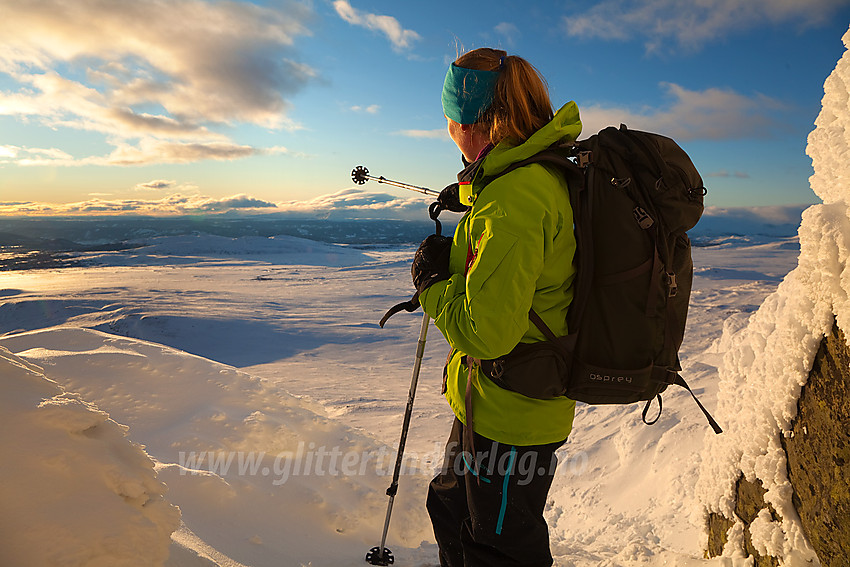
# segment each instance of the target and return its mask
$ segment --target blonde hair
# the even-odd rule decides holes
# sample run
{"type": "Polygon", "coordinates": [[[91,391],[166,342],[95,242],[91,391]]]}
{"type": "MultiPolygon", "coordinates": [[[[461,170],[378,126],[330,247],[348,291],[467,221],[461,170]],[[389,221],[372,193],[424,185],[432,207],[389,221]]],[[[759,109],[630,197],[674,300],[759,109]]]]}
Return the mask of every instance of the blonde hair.
{"type": "Polygon", "coordinates": [[[491,143],[496,144],[506,139],[518,144],[524,142],[535,132],[552,120],[554,115],[546,81],[537,69],[526,60],[518,56],[509,56],[505,51],[488,48],[480,48],[467,52],[456,59],[455,64],[464,68],[500,72],[495,88],[494,100],[491,107],[474,123],[488,130],[491,143]]]}

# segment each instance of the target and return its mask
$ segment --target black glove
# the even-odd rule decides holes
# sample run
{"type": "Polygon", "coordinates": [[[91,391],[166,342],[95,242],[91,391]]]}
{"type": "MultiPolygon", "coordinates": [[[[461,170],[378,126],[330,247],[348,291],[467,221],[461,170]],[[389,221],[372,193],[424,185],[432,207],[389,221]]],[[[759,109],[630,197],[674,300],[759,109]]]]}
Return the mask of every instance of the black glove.
{"type": "Polygon", "coordinates": [[[438,218],[441,212],[444,210],[461,213],[468,211],[470,207],[461,204],[459,198],[459,186],[457,182],[444,188],[439,195],[436,201],[431,204],[428,209],[430,218],[435,221],[436,227],[435,231],[438,236],[442,234],[442,226],[438,218]]]}
{"type": "Polygon", "coordinates": [[[436,235],[430,235],[424,240],[415,254],[411,269],[413,283],[419,294],[436,282],[450,278],[449,265],[449,258],[452,238],[436,235]]]}
{"type": "Polygon", "coordinates": [[[460,202],[459,189],[459,183],[454,183],[447,186],[442,190],[437,199],[441,209],[459,213],[465,212],[471,208],[467,205],[460,202]]]}

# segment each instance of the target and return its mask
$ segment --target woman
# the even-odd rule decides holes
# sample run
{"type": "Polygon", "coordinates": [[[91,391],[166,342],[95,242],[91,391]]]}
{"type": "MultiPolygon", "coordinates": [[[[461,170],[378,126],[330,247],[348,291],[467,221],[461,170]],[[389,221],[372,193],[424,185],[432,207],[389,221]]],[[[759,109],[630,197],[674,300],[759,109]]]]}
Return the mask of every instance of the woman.
{"type": "MultiPolygon", "coordinates": [[[[543,510],[554,473],[555,450],[562,445],[571,431],[575,402],[563,396],[557,372],[532,371],[515,356],[504,372],[494,371],[493,360],[546,340],[542,332],[528,318],[532,309],[557,336],[567,335],[566,315],[572,297],[574,234],[566,182],[556,169],[536,163],[505,170],[554,144],[572,142],[582,130],[576,105],[570,102],[553,115],[546,84],[535,68],[524,59],[484,47],[464,54],[448,68],[443,92],[443,107],[450,136],[462,153],[467,166],[459,175],[458,206],[470,206],[458,225],[454,238],[428,237],[417,253],[412,270],[421,305],[452,346],[445,370],[444,393],[456,417],[447,446],[443,470],[430,484],[427,505],[444,567],[519,565],[550,566],[552,562],[543,510]]],[[[441,197],[444,206],[449,196],[448,187],[441,197]]]]}

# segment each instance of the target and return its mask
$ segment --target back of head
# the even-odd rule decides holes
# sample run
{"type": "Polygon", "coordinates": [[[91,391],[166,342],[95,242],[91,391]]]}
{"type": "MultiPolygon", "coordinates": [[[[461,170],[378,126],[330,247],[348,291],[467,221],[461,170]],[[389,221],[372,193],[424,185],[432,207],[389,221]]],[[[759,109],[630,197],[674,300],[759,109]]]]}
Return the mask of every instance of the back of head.
{"type": "Polygon", "coordinates": [[[496,144],[505,139],[517,144],[524,142],[536,131],[553,119],[553,112],[546,82],[538,70],[526,60],[518,56],[509,56],[505,51],[488,48],[479,48],[463,54],[455,61],[455,65],[462,68],[500,72],[496,82],[493,102],[489,109],[477,120],[476,124],[488,130],[491,142],[496,144]]]}

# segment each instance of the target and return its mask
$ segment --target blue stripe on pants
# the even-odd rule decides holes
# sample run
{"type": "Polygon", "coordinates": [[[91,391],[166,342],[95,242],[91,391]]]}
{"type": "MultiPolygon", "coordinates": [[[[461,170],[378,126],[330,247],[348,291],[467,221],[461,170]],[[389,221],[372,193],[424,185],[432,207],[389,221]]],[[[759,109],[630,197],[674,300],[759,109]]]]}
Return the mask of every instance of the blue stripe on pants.
{"type": "Polygon", "coordinates": [[[502,492],[502,500],[495,533],[501,535],[507,504],[507,492],[511,473],[516,455],[516,447],[512,446],[503,483],[502,492]]]}

